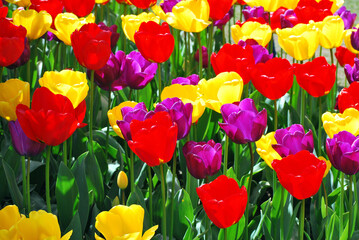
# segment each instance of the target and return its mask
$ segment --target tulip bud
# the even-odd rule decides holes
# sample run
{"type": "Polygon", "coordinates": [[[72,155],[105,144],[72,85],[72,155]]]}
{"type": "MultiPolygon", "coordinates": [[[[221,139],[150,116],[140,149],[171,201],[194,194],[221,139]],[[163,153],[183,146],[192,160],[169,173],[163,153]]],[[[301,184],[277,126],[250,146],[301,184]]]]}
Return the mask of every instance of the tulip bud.
{"type": "Polygon", "coordinates": [[[117,178],[117,184],[119,188],[123,190],[127,188],[128,184],[128,178],[125,172],[124,171],[120,171],[117,178]]]}

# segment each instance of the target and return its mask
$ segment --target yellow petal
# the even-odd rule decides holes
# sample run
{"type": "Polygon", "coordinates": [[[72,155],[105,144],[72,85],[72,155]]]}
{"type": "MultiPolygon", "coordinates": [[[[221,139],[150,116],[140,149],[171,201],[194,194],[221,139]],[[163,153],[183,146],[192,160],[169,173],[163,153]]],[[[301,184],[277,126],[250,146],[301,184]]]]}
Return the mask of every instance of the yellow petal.
{"type": "Polygon", "coordinates": [[[346,46],[349,51],[355,54],[359,54],[359,51],[353,48],[352,44],[351,43],[351,35],[354,30],[355,32],[355,29],[347,29],[349,30],[345,30],[344,35],[344,42],[346,46]]]}
{"type": "Polygon", "coordinates": [[[245,0],[246,3],[251,7],[257,6],[262,6],[264,9],[264,11],[273,12],[275,12],[278,8],[283,7],[285,7],[289,9],[295,9],[299,1],[300,0],[284,0],[286,1],[280,0],[245,0]]]}
{"type": "Polygon", "coordinates": [[[248,39],[253,39],[259,44],[265,47],[269,42],[271,39],[272,35],[272,31],[269,25],[267,24],[261,24],[257,22],[253,22],[252,21],[248,22],[245,22],[242,26],[236,25],[231,26],[231,34],[233,39],[235,43],[237,43],[241,40],[245,41],[248,39]]]}
{"type": "Polygon", "coordinates": [[[329,138],[333,138],[334,135],[341,131],[347,131],[351,133],[356,136],[359,134],[359,111],[353,108],[347,108],[342,114],[340,113],[333,113],[327,112],[322,115],[322,119],[323,125],[325,131],[329,137],[329,138]]]}
{"type": "Polygon", "coordinates": [[[109,122],[111,126],[117,135],[124,139],[124,138],[120,129],[117,124],[117,120],[119,121],[123,120],[123,117],[121,111],[122,108],[127,106],[132,108],[136,106],[139,103],[132,101],[125,101],[120,104],[112,109],[109,110],[107,114],[108,116],[109,122]]]}
{"type": "Polygon", "coordinates": [[[8,230],[13,226],[19,221],[21,220],[21,216],[19,212],[18,207],[15,205],[9,205],[0,210],[0,230],[8,230]]]}
{"type": "Polygon", "coordinates": [[[158,229],[158,225],[156,225],[152,227],[146,231],[142,237],[142,239],[140,240],[149,240],[155,235],[155,231],[158,229]]]}
{"type": "Polygon", "coordinates": [[[123,15],[121,16],[122,24],[122,28],[127,38],[133,42],[134,42],[134,35],[136,31],[138,31],[139,28],[142,22],[154,21],[155,22],[159,24],[160,22],[160,18],[151,13],[142,12],[141,14],[137,15],[123,15]]]}
{"type": "Polygon", "coordinates": [[[329,172],[332,165],[330,161],[326,159],[322,156],[321,156],[317,158],[323,161],[325,161],[327,167],[324,174],[323,178],[326,177],[329,172]]]}
{"type": "Polygon", "coordinates": [[[256,142],[256,150],[258,154],[266,163],[269,167],[273,169],[271,164],[273,160],[277,159],[278,160],[282,159],[282,157],[273,149],[272,145],[277,143],[276,139],[274,137],[275,132],[271,132],[264,135],[261,138],[261,139],[256,142]]]}
{"type": "Polygon", "coordinates": [[[322,22],[320,30],[320,45],[328,49],[339,47],[342,43],[344,35],[344,23],[340,16],[327,16],[322,22]]]}

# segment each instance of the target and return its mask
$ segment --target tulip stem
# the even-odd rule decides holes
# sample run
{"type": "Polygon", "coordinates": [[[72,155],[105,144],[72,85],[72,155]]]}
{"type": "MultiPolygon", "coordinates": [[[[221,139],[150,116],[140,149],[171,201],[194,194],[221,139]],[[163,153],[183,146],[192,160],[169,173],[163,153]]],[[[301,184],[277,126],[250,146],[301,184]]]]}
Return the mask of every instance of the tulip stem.
{"type": "Polygon", "coordinates": [[[161,63],[158,63],[158,100],[160,103],[161,99],[161,86],[162,82],[161,75],[161,63]]]}
{"type": "Polygon", "coordinates": [[[304,226],[305,210],[305,199],[303,199],[301,205],[301,209],[300,222],[299,235],[299,239],[302,240],[303,240],[304,234],[304,226]]]}
{"type": "Polygon", "coordinates": [[[0,84],[2,81],[2,77],[4,68],[2,65],[0,68],[0,84]]]}
{"type": "Polygon", "coordinates": [[[304,128],[305,116],[305,108],[306,110],[305,101],[305,92],[303,88],[301,90],[301,110],[300,123],[304,128]]]}
{"type": "Polygon", "coordinates": [[[319,113],[318,130],[318,156],[321,156],[321,152],[322,148],[321,149],[322,142],[321,144],[322,132],[322,123],[321,119],[322,111],[322,101],[320,96],[319,98],[319,113]]]}
{"type": "MultiPolygon", "coordinates": [[[[337,75],[336,77],[333,88],[332,87],[331,94],[332,100],[332,104],[331,109],[333,113],[334,111],[336,100],[335,96],[336,98],[337,84],[337,75]]],[[[331,61],[332,66],[334,63],[334,56],[333,49],[330,49],[331,61]]]]}
{"type": "Polygon", "coordinates": [[[152,180],[151,167],[149,166],[147,166],[148,174],[149,193],[149,208],[150,222],[150,226],[154,225],[153,224],[153,199],[152,195],[153,187],[152,180]]]}
{"type": "Polygon", "coordinates": [[[226,135],[225,140],[225,148],[224,152],[225,150],[224,161],[223,174],[226,175],[227,173],[228,158],[229,144],[229,140],[228,135],[226,135]]]}
{"type": "Polygon", "coordinates": [[[248,195],[248,199],[246,208],[245,217],[245,233],[246,239],[250,239],[248,237],[248,231],[249,213],[250,195],[251,188],[251,184],[253,175],[254,159],[254,155],[252,147],[252,143],[250,142],[248,142],[249,152],[250,150],[251,162],[251,169],[250,174],[247,191],[248,195]]]}
{"type": "Polygon", "coordinates": [[[227,228],[224,228],[224,240],[227,240],[227,228]]]}
{"type": "MultiPolygon", "coordinates": [[[[107,121],[106,137],[105,150],[105,159],[107,162],[108,157],[108,153],[109,137],[109,121],[107,121]]],[[[108,102],[107,111],[109,111],[111,107],[111,85],[109,86],[108,97],[108,102]]]]}
{"type": "Polygon", "coordinates": [[[167,239],[166,230],[166,200],[165,179],[164,175],[163,164],[160,164],[161,180],[162,198],[162,211],[163,209],[162,216],[162,233],[163,239],[167,239]]]}
{"type": "Polygon", "coordinates": [[[349,212],[349,224],[348,235],[348,239],[351,239],[352,231],[353,219],[353,191],[352,189],[353,177],[351,174],[349,177],[349,206],[348,204],[349,212]]]}
{"type": "Polygon", "coordinates": [[[342,236],[343,230],[343,220],[344,210],[344,174],[345,173],[341,172],[341,189],[340,200],[339,217],[339,236],[342,236]]]}
{"type": "Polygon", "coordinates": [[[280,204],[281,208],[280,217],[280,239],[284,239],[284,200],[285,202],[284,196],[285,190],[283,186],[281,186],[281,197],[280,204]]]}
{"type": "Polygon", "coordinates": [[[95,71],[93,70],[91,70],[91,77],[90,94],[90,107],[89,112],[90,116],[89,127],[89,137],[90,137],[89,141],[91,154],[94,154],[93,143],[93,114],[94,96],[94,75],[95,71]]]}
{"type": "Polygon", "coordinates": [[[173,228],[174,220],[173,222],[174,214],[174,206],[175,188],[176,168],[177,162],[177,146],[173,155],[173,164],[172,169],[173,167],[172,174],[172,181],[171,198],[171,204],[170,221],[170,226],[169,239],[172,240],[173,238],[173,228]]]}
{"type": "Polygon", "coordinates": [[[50,174],[50,160],[51,150],[51,146],[48,146],[47,149],[46,157],[45,174],[45,183],[46,195],[46,199],[47,209],[48,213],[51,213],[51,205],[50,188],[50,180],[49,182],[50,174]]]}
{"type": "Polygon", "coordinates": [[[237,178],[240,178],[239,173],[239,150],[240,146],[239,144],[235,144],[234,160],[234,170],[237,178]]]}
{"type": "Polygon", "coordinates": [[[213,32],[214,28],[213,24],[214,23],[210,24],[209,29],[209,35],[208,46],[207,50],[208,52],[208,56],[207,73],[207,79],[211,77],[211,63],[210,58],[211,60],[212,51],[213,45],[212,47],[213,39],[213,32]]]}
{"type": "Polygon", "coordinates": [[[26,181],[27,183],[26,174],[26,169],[25,156],[21,156],[22,168],[22,175],[23,181],[22,185],[23,195],[24,206],[26,210],[28,209],[27,202],[27,196],[26,191],[27,185],[26,181]]]}
{"type": "Polygon", "coordinates": [[[325,185],[324,182],[325,181],[322,181],[322,185],[323,189],[325,202],[326,206],[326,218],[328,215],[328,198],[325,185]]]}
{"type": "Polygon", "coordinates": [[[131,151],[130,156],[130,180],[131,188],[130,186],[131,192],[132,193],[134,193],[134,155],[133,151],[131,151]]]}
{"type": "Polygon", "coordinates": [[[278,127],[278,115],[277,104],[277,100],[274,100],[274,131],[276,131],[278,127]]]}
{"type": "Polygon", "coordinates": [[[190,67],[188,67],[189,63],[188,65],[189,57],[189,43],[188,39],[189,37],[187,32],[184,33],[185,37],[185,63],[184,68],[185,66],[185,76],[188,76],[189,70],[188,68],[190,67]]]}
{"type": "Polygon", "coordinates": [[[28,156],[27,165],[27,182],[26,180],[27,186],[26,185],[27,190],[27,203],[28,213],[30,213],[31,209],[30,191],[30,159],[28,156]]]}
{"type": "Polygon", "coordinates": [[[71,135],[69,139],[70,139],[69,142],[70,140],[69,145],[70,145],[69,148],[69,159],[68,157],[69,161],[70,166],[71,165],[72,157],[72,150],[73,140],[73,136],[71,135]]]}
{"type": "Polygon", "coordinates": [[[66,167],[67,165],[67,141],[66,139],[63,143],[63,160],[66,167]]]}
{"type": "Polygon", "coordinates": [[[198,43],[199,47],[199,79],[202,79],[202,75],[203,61],[203,55],[202,51],[201,36],[199,31],[197,34],[198,43]]]}

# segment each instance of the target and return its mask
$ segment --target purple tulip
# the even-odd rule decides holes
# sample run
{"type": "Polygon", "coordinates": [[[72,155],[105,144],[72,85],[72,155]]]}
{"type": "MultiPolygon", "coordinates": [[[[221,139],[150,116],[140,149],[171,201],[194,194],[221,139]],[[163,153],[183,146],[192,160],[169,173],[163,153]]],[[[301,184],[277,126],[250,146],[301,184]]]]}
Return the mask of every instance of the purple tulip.
{"type": "Polygon", "coordinates": [[[117,47],[116,46],[119,39],[120,35],[117,31],[117,25],[113,25],[109,27],[102,22],[101,22],[97,25],[101,28],[100,29],[108,31],[112,32],[111,33],[111,48],[117,47]]]}
{"type": "Polygon", "coordinates": [[[353,26],[357,16],[357,14],[355,13],[352,14],[349,10],[347,10],[345,6],[343,6],[336,11],[333,15],[339,15],[342,19],[344,22],[345,31],[346,30],[351,29],[353,26]]]}
{"type": "Polygon", "coordinates": [[[350,133],[346,131],[341,131],[333,136],[333,139],[328,138],[326,142],[326,149],[328,157],[333,166],[344,173],[350,175],[356,174],[359,170],[359,138],[350,133]]]}
{"type": "Polygon", "coordinates": [[[172,12],[173,7],[182,0],[164,0],[163,3],[160,3],[160,7],[162,8],[165,13],[172,12]]]}
{"type": "Polygon", "coordinates": [[[22,54],[15,63],[11,64],[12,65],[7,66],[7,68],[12,69],[19,67],[23,65],[29,61],[30,57],[30,47],[29,42],[27,38],[25,38],[25,46],[24,50],[22,54]]]}
{"type": "Polygon", "coordinates": [[[178,127],[178,131],[177,138],[179,140],[185,137],[189,134],[191,128],[192,120],[192,115],[193,107],[191,103],[183,104],[183,103],[179,98],[175,97],[176,98],[168,98],[164,100],[160,103],[156,105],[154,112],[158,112],[165,111],[169,113],[171,117],[172,121],[176,123],[178,127]]]}
{"type": "Polygon", "coordinates": [[[358,82],[359,80],[359,59],[357,58],[355,58],[353,67],[348,64],[347,63],[344,67],[345,74],[347,79],[350,85],[353,82],[358,82]]]}
{"type": "Polygon", "coordinates": [[[225,104],[221,107],[221,111],[223,118],[224,123],[219,123],[220,127],[224,130],[229,138],[234,142],[238,144],[244,144],[250,142],[254,142],[260,139],[264,132],[267,125],[267,112],[264,108],[259,114],[252,99],[247,98],[239,102],[231,104],[225,104]]]}
{"type": "Polygon", "coordinates": [[[351,42],[352,46],[355,50],[359,51],[359,29],[356,29],[356,30],[352,32],[350,38],[351,38],[351,42]]]}
{"type": "Polygon", "coordinates": [[[186,143],[183,147],[183,153],[186,160],[188,170],[192,176],[198,179],[203,179],[209,176],[216,174],[219,170],[221,166],[222,156],[222,145],[219,143],[215,143],[212,139],[207,142],[198,142],[190,141],[186,143]]]}
{"type": "Polygon", "coordinates": [[[312,153],[314,144],[313,141],[313,134],[310,129],[306,134],[302,125],[298,124],[295,124],[285,129],[278,129],[275,133],[274,137],[278,143],[272,145],[273,149],[282,157],[287,157],[288,155],[292,155],[302,150],[306,150],[312,153]]]}
{"type": "Polygon", "coordinates": [[[40,143],[32,140],[26,136],[20,125],[18,120],[14,121],[9,121],[8,124],[12,140],[12,143],[14,148],[19,155],[26,156],[30,157],[35,156],[42,152],[46,146],[46,144],[44,143],[40,143]]]}
{"type": "Polygon", "coordinates": [[[222,19],[214,21],[213,24],[215,26],[222,30],[223,26],[233,17],[234,12],[233,7],[228,11],[230,12],[226,13],[222,19]]]}
{"type": "Polygon", "coordinates": [[[268,24],[269,21],[269,13],[264,11],[264,8],[262,6],[256,7],[257,6],[252,7],[246,6],[242,11],[245,21],[246,21],[251,18],[258,18],[262,17],[268,24]]]}
{"type": "Polygon", "coordinates": [[[130,125],[131,121],[135,119],[135,120],[144,121],[148,112],[144,103],[140,101],[136,106],[132,108],[127,106],[122,108],[121,111],[122,117],[123,115],[123,120],[117,120],[117,122],[116,122],[120,129],[126,141],[132,140],[132,138],[130,130],[130,125]]]}
{"type": "MultiPolygon", "coordinates": [[[[203,68],[207,68],[208,66],[208,52],[206,47],[204,46],[202,46],[202,64],[203,68]]],[[[199,50],[198,48],[194,56],[196,61],[199,62],[199,50]]]]}
{"type": "Polygon", "coordinates": [[[199,76],[197,74],[193,74],[187,77],[188,78],[182,77],[178,77],[172,80],[171,84],[175,84],[188,85],[198,85],[198,83],[200,80],[199,76]]]}
{"type": "Polygon", "coordinates": [[[252,47],[253,51],[253,56],[255,60],[255,64],[260,63],[264,63],[273,58],[273,54],[269,54],[269,52],[267,49],[260,45],[256,42],[248,42],[241,40],[237,44],[243,47],[245,47],[246,45],[250,45],[252,47]]]}
{"type": "Polygon", "coordinates": [[[294,27],[293,21],[294,22],[298,22],[297,19],[297,17],[294,11],[295,10],[289,9],[285,11],[284,14],[281,14],[280,17],[281,28],[283,29],[286,28],[290,28],[294,27]],[[295,20],[297,21],[294,21],[295,20]]]}

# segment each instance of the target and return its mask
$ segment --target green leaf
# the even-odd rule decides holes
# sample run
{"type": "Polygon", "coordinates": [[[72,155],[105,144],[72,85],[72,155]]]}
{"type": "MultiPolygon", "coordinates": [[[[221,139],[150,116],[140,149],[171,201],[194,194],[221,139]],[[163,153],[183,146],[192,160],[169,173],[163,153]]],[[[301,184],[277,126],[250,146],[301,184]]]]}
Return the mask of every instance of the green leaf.
{"type": "Polygon", "coordinates": [[[174,198],[174,224],[175,224],[173,228],[174,231],[174,235],[177,239],[181,239],[185,234],[187,230],[191,228],[191,226],[188,222],[187,219],[191,222],[192,222],[194,217],[192,203],[189,195],[184,189],[180,189],[176,194],[174,198]]]}
{"type": "Polygon", "coordinates": [[[88,152],[84,160],[86,177],[87,184],[89,191],[93,191],[95,201],[97,202],[99,206],[101,206],[104,200],[104,188],[102,176],[101,171],[96,158],[93,154],[89,153],[88,152]]]}
{"type": "Polygon", "coordinates": [[[75,240],[82,239],[81,222],[80,217],[78,212],[77,212],[72,219],[69,225],[66,230],[65,230],[63,235],[67,233],[72,230],[73,231],[71,236],[70,240],[75,240]]]}
{"type": "Polygon", "coordinates": [[[127,206],[129,206],[133,204],[136,204],[141,205],[145,212],[144,223],[144,229],[148,229],[149,228],[153,226],[149,226],[150,221],[149,220],[149,214],[147,210],[146,203],[145,205],[144,197],[142,193],[140,188],[136,185],[135,184],[134,192],[131,192],[127,200],[127,206]]]}
{"type": "Polygon", "coordinates": [[[17,205],[21,210],[23,207],[23,197],[17,185],[17,184],[14,172],[8,164],[8,163],[3,160],[2,159],[2,163],[6,177],[8,185],[8,186],[11,196],[12,199],[16,206],[17,205]]]}

